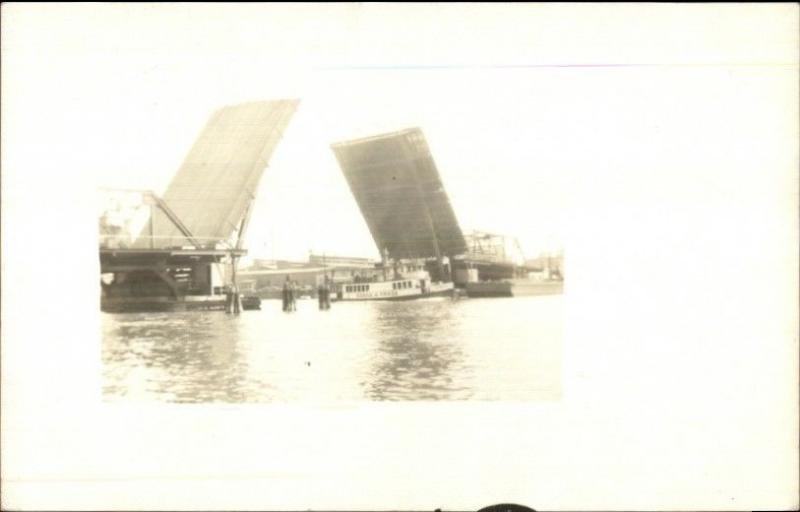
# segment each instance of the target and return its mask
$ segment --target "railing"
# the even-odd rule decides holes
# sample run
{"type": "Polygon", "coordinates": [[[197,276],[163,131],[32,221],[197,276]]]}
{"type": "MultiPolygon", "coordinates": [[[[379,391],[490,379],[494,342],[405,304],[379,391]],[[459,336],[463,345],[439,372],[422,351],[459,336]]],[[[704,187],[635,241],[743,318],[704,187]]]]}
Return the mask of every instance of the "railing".
{"type": "Polygon", "coordinates": [[[100,192],[99,233],[99,245],[101,249],[149,249],[196,248],[226,250],[235,250],[235,243],[231,240],[227,240],[211,237],[198,236],[194,233],[190,233],[164,202],[151,191],[141,190],[102,188],[100,192]],[[165,221],[171,224],[170,230],[177,229],[180,233],[165,235],[158,235],[153,224],[156,211],[167,218],[159,218],[159,225],[165,221]]]}
{"type": "Polygon", "coordinates": [[[99,249],[179,249],[177,248],[195,249],[235,250],[234,245],[229,241],[206,237],[193,237],[193,240],[198,243],[199,247],[193,244],[187,237],[181,236],[153,236],[142,234],[123,233],[121,234],[99,234],[99,249]]]}

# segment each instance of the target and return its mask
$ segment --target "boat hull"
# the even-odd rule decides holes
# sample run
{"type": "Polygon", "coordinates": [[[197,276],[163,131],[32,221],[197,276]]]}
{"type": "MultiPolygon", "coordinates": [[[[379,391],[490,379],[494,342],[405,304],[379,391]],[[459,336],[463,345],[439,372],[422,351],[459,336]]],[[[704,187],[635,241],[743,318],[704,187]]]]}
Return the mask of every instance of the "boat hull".
{"type": "MultiPolygon", "coordinates": [[[[198,296],[189,298],[155,297],[101,299],[101,311],[109,313],[161,312],[208,311],[225,311],[227,307],[227,299],[223,296],[198,296]]],[[[261,301],[258,297],[242,296],[242,310],[261,310],[261,301]]]]}
{"type": "Polygon", "coordinates": [[[226,310],[226,301],[224,297],[204,300],[186,300],[171,298],[152,297],[152,298],[108,299],[101,300],[101,311],[111,313],[154,312],[208,311],[226,310]]]}
{"type": "Polygon", "coordinates": [[[490,281],[467,283],[465,289],[467,296],[471,298],[492,297],[510,297],[552,295],[563,293],[563,281],[538,281],[526,279],[512,279],[501,281],[490,281]]]}
{"type": "Polygon", "coordinates": [[[482,282],[477,282],[467,283],[465,286],[466,293],[469,298],[498,297],[511,297],[513,296],[511,283],[506,281],[484,281],[482,282]]]}
{"type": "Polygon", "coordinates": [[[550,295],[563,294],[563,281],[538,281],[527,279],[511,279],[512,289],[513,296],[529,296],[550,295]]]}

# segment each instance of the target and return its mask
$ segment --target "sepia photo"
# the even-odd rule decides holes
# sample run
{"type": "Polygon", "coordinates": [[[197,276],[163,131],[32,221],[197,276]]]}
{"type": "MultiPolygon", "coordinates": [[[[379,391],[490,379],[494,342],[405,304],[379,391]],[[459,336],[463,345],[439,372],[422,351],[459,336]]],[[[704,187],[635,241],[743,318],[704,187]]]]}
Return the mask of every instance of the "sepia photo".
{"type": "MultiPolygon", "coordinates": [[[[302,99],[255,101],[216,109],[163,192],[151,191],[103,189],[99,249],[103,337],[104,393],[108,399],[143,398],[173,402],[226,402],[404,400],[516,400],[557,399],[560,393],[560,364],[564,257],[557,244],[561,204],[544,196],[558,189],[556,170],[491,164],[498,146],[458,145],[475,126],[449,122],[446,112],[465,99],[434,95],[411,102],[390,84],[373,92],[381,101],[406,104],[400,116],[397,108],[376,110],[355,101],[345,111],[328,107],[343,102],[334,94],[313,98],[306,107],[302,99]],[[409,117],[440,119],[430,127],[444,133],[436,146],[447,158],[447,171],[440,171],[422,126],[344,140],[333,138],[331,115],[341,133],[364,134],[371,124],[400,125],[409,117]],[[455,182],[464,196],[457,202],[479,223],[484,215],[500,226],[517,226],[517,234],[463,231],[445,185],[455,182]],[[264,173],[293,175],[300,188],[262,190],[264,173]],[[270,165],[284,140],[302,149],[270,165]],[[511,191],[517,182],[537,175],[536,185],[511,191]],[[281,207],[267,210],[261,203],[282,195],[281,207]],[[490,181],[500,196],[479,197],[490,181]],[[371,251],[350,240],[363,241],[369,235],[375,244],[371,251]],[[516,199],[512,208],[497,206],[504,196],[516,199]],[[291,258],[302,247],[310,247],[307,258],[291,258]],[[330,134],[328,144],[320,144],[320,136],[330,134]],[[275,242],[276,229],[285,235],[275,242]]],[[[348,84],[365,77],[351,70],[342,79],[348,84]]],[[[510,139],[517,126],[507,125],[508,132],[494,135],[510,139]]],[[[422,86],[432,80],[423,74],[417,78],[422,86]]],[[[509,143],[506,152],[525,150],[509,143]]],[[[473,110],[477,119],[487,108],[473,110]]],[[[396,80],[396,72],[381,79],[396,80]]]]}
{"type": "Polygon", "coordinates": [[[535,510],[738,510],[798,508],[798,241],[799,69],[797,4],[316,4],[2,4],[2,203],[0,509],[14,510],[504,510],[513,504],[535,510]]]}

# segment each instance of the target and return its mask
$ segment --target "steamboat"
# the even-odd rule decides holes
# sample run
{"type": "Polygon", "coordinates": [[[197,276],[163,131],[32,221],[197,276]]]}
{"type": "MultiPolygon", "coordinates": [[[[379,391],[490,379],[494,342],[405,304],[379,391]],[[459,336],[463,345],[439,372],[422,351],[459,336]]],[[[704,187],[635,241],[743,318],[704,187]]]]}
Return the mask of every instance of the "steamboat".
{"type": "Polygon", "coordinates": [[[392,279],[383,279],[379,276],[372,280],[364,282],[341,284],[336,291],[336,300],[341,301],[394,300],[410,300],[430,297],[451,296],[454,290],[454,283],[446,281],[432,281],[429,271],[422,269],[395,274],[392,279]]]}

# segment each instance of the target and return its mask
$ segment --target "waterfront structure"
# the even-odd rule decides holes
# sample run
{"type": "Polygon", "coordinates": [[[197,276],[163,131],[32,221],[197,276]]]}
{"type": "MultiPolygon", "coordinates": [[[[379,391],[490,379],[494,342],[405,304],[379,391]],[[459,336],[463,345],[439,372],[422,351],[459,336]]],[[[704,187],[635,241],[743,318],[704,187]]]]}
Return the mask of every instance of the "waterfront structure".
{"type": "Polygon", "coordinates": [[[237,274],[241,292],[265,299],[276,299],[281,297],[281,289],[287,277],[292,281],[304,295],[314,296],[319,286],[327,281],[335,290],[341,284],[364,280],[376,274],[377,263],[369,258],[310,254],[307,262],[296,261],[255,259],[250,267],[241,269],[237,274]]]}
{"type": "Polygon", "coordinates": [[[101,309],[108,311],[211,309],[229,309],[236,312],[241,308],[236,275],[238,260],[245,254],[244,239],[259,181],[275,148],[298,105],[298,100],[278,100],[246,103],[222,108],[213,114],[163,195],[147,192],[141,193],[142,202],[149,210],[146,221],[138,233],[110,227],[107,215],[103,216],[100,247],[101,279],[101,309]]]}
{"type": "Polygon", "coordinates": [[[525,272],[524,263],[524,256],[516,238],[504,235],[479,231],[473,231],[466,234],[467,250],[465,254],[457,258],[454,262],[454,280],[458,286],[465,286],[468,282],[483,281],[493,281],[524,276],[525,272]],[[470,270],[475,270],[474,277],[470,277],[470,270]]]}

